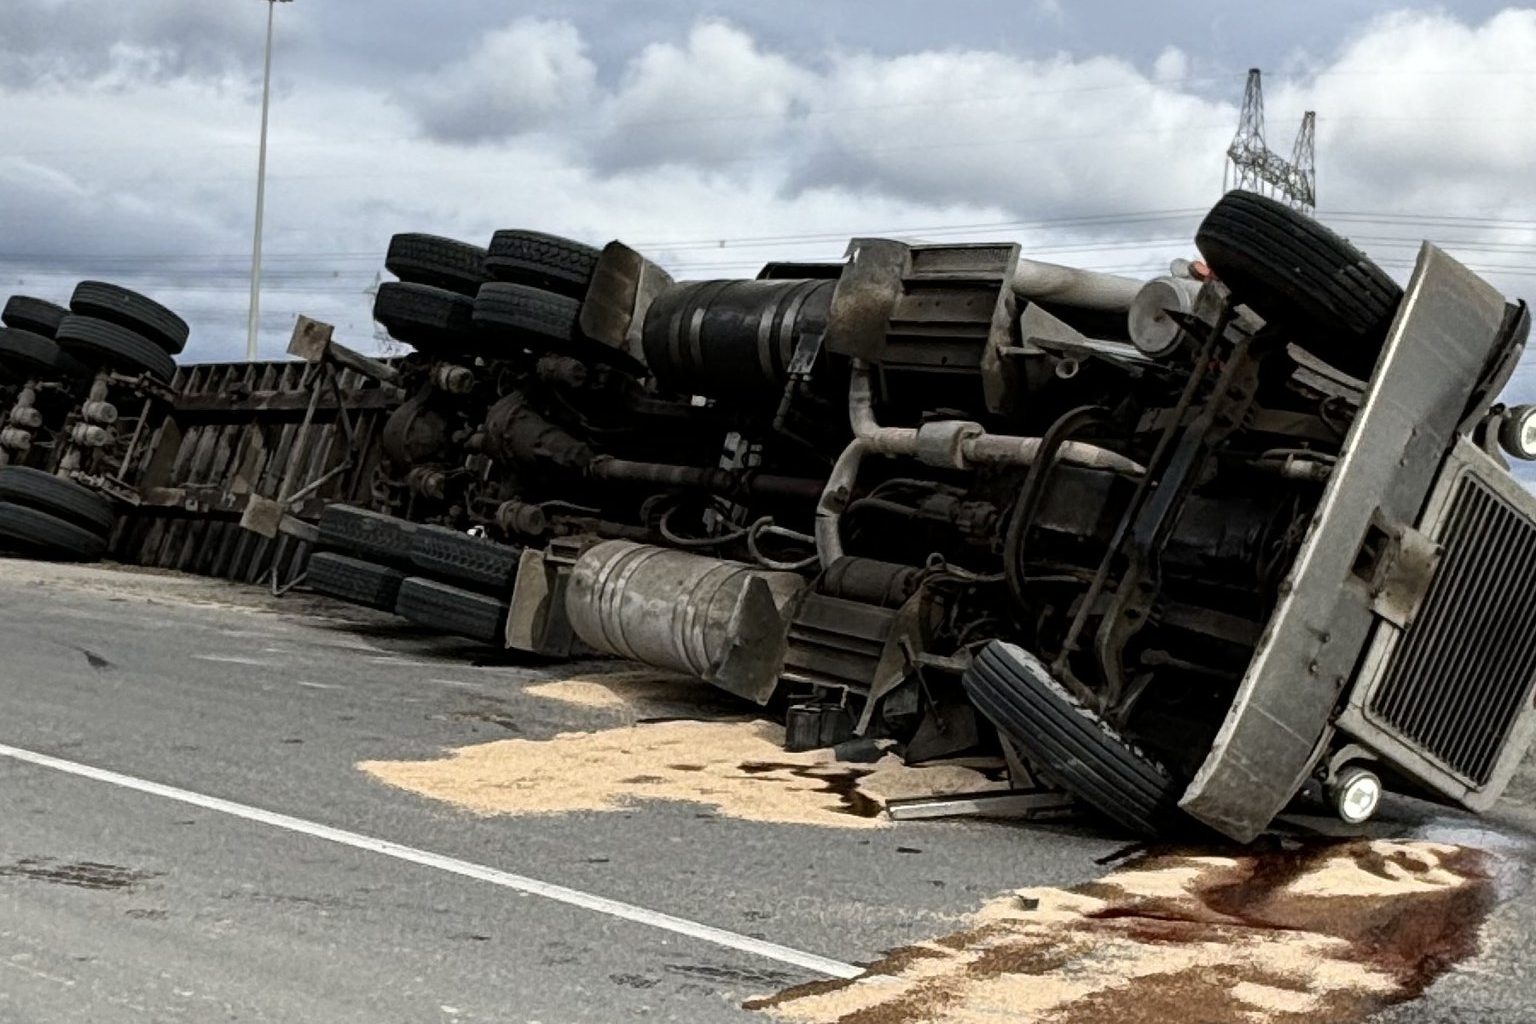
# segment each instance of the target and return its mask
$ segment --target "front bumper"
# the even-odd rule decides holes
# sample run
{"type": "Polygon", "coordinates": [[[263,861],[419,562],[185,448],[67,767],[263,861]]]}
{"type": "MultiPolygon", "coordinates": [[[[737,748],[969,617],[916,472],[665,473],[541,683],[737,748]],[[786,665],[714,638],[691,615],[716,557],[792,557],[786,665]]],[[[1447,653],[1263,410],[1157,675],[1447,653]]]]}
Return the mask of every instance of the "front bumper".
{"type": "Polygon", "coordinates": [[[1378,622],[1388,617],[1405,620],[1403,595],[1394,591],[1380,552],[1414,547],[1423,508],[1449,451],[1457,444],[1466,409],[1495,354],[1508,345],[1505,300],[1494,289],[1438,248],[1425,243],[1369,387],[1294,564],[1280,587],[1279,601],[1208,756],[1180,801],[1192,816],[1241,842],[1253,839],[1290,800],[1329,743],[1336,716],[1378,622]]]}

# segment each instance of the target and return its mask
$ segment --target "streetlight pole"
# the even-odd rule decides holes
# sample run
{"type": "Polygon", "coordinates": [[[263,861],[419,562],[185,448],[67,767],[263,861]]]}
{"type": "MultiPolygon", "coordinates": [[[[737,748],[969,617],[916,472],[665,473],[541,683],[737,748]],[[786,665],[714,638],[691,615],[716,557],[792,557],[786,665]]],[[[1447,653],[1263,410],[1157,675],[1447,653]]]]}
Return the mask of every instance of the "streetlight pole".
{"type": "Polygon", "coordinates": [[[258,354],[258,344],[263,224],[264,220],[265,186],[274,17],[276,3],[292,0],[266,0],[269,6],[266,39],[259,155],[251,277],[247,342],[246,352],[248,361],[256,361],[258,354]]]}

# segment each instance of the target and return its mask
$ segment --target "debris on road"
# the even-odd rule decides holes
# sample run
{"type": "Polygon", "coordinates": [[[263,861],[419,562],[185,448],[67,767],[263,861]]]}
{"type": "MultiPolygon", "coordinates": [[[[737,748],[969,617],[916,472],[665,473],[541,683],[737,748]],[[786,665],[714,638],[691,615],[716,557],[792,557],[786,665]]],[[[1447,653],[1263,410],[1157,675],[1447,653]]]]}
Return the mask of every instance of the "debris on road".
{"type": "Polygon", "coordinates": [[[608,671],[536,683],[523,688],[526,694],[611,715],[616,721],[628,724],[663,718],[712,718],[740,716],[744,708],[736,699],[687,677],[648,670],[608,671]]]}
{"type": "Polygon", "coordinates": [[[724,816],[741,820],[847,828],[885,827],[892,823],[881,813],[887,801],[912,797],[994,790],[1005,786],[979,769],[962,765],[908,766],[891,756],[867,765],[839,762],[827,750],[796,754],[783,751],[784,727],[761,719],[729,721],[655,721],[591,732],[563,733],[546,740],[508,739],[456,749],[441,761],[365,761],[357,767],[384,783],[481,814],[525,815],[632,809],[648,801],[676,801],[704,805],[724,816]]]}
{"type": "Polygon", "coordinates": [[[783,1021],[810,1024],[880,1024],[922,1020],[928,1024],[975,1024],[1007,1018],[1050,1024],[1159,1024],[1185,1020],[1211,1024],[1345,1024],[1412,997],[1477,949],[1479,929],[1495,898],[1488,853],[1451,845],[1363,840],[1224,856],[1158,854],[1073,889],[1021,889],[986,906],[959,932],[894,950],[854,981],[817,982],[746,1003],[783,1021]]]}

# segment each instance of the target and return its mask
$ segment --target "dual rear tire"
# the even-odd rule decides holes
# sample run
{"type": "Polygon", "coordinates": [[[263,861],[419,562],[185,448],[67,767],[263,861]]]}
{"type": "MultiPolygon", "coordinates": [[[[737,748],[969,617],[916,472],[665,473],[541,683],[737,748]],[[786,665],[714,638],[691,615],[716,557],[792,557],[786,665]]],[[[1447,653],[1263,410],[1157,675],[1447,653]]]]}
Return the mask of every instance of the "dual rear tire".
{"type": "Polygon", "coordinates": [[[532,231],[505,230],[496,232],[488,249],[434,236],[411,233],[396,235],[391,242],[385,266],[400,279],[380,286],[375,302],[374,317],[394,338],[433,358],[493,356],[517,345],[560,352],[584,350],[578,323],[580,309],[601,253],[598,249],[567,239],[532,231]]]}
{"type": "Polygon", "coordinates": [[[381,610],[393,611],[416,624],[498,646],[502,644],[509,601],[522,549],[475,537],[445,527],[412,523],[369,510],[337,505],[328,507],[321,517],[319,545],[323,550],[311,556],[308,581],[311,588],[323,594],[381,610]]]}
{"type": "Polygon", "coordinates": [[[9,376],[54,382],[86,377],[103,368],[134,376],[147,375],[162,383],[170,383],[177,369],[172,356],[181,353],[190,335],[187,323],[164,306],[135,291],[100,281],[83,281],[75,289],[68,309],[30,296],[11,296],[0,313],[0,366],[9,376]]]}
{"type": "Polygon", "coordinates": [[[0,548],[15,554],[48,560],[67,561],[97,561],[105,555],[116,518],[112,503],[97,493],[71,481],[32,468],[7,466],[0,468],[0,548]]]}

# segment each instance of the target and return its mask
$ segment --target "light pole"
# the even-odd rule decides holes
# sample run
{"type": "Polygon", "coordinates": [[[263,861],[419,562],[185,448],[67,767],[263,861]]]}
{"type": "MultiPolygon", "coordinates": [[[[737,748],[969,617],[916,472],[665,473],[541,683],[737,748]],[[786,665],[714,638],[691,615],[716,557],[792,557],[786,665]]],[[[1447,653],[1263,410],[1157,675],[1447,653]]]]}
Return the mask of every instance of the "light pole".
{"type": "Polygon", "coordinates": [[[261,123],[249,309],[247,345],[247,361],[255,361],[258,354],[258,344],[260,293],[268,123],[272,58],[273,27],[276,3],[292,0],[266,0],[269,6],[266,40],[261,123]]]}

